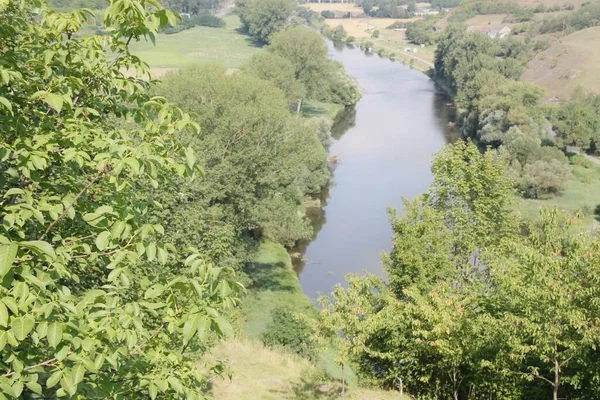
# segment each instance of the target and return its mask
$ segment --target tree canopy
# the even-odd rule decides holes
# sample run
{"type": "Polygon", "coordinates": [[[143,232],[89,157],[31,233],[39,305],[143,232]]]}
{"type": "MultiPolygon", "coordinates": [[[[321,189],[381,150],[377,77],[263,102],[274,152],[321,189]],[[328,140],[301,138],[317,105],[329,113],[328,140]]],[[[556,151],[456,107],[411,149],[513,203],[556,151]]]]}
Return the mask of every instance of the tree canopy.
{"type": "Polygon", "coordinates": [[[108,36],[79,37],[75,35],[88,14],[84,11],[61,14],[49,11],[41,0],[12,0],[0,3],[0,19],[12,22],[0,25],[0,128],[4,135],[0,147],[0,350],[0,398],[203,398],[204,378],[187,351],[192,348],[202,352],[211,340],[231,333],[231,326],[225,317],[235,302],[241,286],[233,281],[231,269],[214,267],[205,256],[191,249],[183,251],[171,242],[160,223],[150,223],[149,214],[161,205],[143,195],[152,188],[160,188],[172,179],[201,178],[195,150],[179,141],[182,135],[198,134],[199,125],[163,97],[149,97],[147,80],[125,77],[121,71],[129,68],[140,76],[149,74],[147,66],[128,51],[129,42],[143,38],[155,39],[157,29],[175,21],[175,15],[153,0],[111,1],[105,19],[108,36]]]}

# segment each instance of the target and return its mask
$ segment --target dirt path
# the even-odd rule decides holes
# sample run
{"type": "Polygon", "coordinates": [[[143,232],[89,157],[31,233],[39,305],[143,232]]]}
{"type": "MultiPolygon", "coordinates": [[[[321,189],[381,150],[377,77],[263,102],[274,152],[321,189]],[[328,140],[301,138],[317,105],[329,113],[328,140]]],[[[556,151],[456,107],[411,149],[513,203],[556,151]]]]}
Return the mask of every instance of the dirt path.
{"type": "Polygon", "coordinates": [[[579,154],[583,154],[586,159],[591,162],[597,165],[600,165],[600,159],[597,158],[589,155],[581,151],[578,147],[574,146],[567,146],[567,151],[571,153],[579,154]]]}
{"type": "Polygon", "coordinates": [[[409,57],[419,61],[431,68],[434,68],[434,64],[417,56],[416,56],[411,53],[406,52],[402,52],[397,49],[393,48],[383,45],[378,41],[374,43],[387,50],[403,54],[409,57]]]}

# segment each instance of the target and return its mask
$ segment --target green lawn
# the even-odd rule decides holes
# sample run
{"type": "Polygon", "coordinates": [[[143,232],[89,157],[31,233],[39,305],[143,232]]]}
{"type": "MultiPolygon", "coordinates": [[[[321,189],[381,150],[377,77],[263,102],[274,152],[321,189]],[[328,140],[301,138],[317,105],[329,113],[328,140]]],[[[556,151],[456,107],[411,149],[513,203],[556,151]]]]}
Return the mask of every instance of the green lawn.
{"type": "Polygon", "coordinates": [[[240,26],[239,17],[235,15],[228,15],[224,17],[227,24],[225,28],[196,27],[174,34],[167,35],[163,34],[158,35],[155,46],[150,42],[141,41],[131,45],[131,52],[147,62],[153,68],[178,68],[197,63],[217,63],[227,68],[236,69],[247,59],[260,50],[250,37],[236,31],[240,26]]]}
{"type": "Polygon", "coordinates": [[[551,208],[556,207],[571,213],[582,212],[587,220],[591,223],[596,219],[600,221],[600,167],[594,165],[587,168],[576,165],[571,165],[572,176],[567,183],[566,188],[561,195],[553,198],[544,200],[524,199],[519,199],[515,205],[515,209],[527,220],[533,221],[539,218],[539,211],[540,207],[544,207],[551,208]]]}

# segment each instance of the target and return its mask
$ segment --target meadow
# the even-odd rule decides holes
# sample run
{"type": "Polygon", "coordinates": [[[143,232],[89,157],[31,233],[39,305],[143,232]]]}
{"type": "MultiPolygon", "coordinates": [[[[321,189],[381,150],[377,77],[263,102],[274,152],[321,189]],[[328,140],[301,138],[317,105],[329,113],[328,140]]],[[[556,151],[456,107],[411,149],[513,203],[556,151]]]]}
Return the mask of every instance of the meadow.
{"type": "Polygon", "coordinates": [[[230,14],[224,17],[226,24],[226,28],[196,27],[174,34],[159,34],[156,41],[156,46],[150,41],[141,41],[131,45],[131,52],[145,61],[153,68],[157,68],[159,71],[170,68],[179,68],[193,64],[202,64],[217,63],[229,69],[238,69],[244,61],[260,50],[259,46],[248,36],[238,31],[241,25],[238,16],[230,14]]]}

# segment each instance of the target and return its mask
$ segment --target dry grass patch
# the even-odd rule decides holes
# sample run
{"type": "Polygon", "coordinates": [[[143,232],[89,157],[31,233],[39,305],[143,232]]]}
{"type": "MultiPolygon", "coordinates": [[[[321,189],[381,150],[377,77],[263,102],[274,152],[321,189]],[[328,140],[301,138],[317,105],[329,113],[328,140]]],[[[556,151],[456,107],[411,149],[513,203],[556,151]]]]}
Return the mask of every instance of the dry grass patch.
{"type": "MultiPolygon", "coordinates": [[[[245,340],[231,340],[220,345],[211,353],[211,358],[225,361],[229,366],[233,375],[232,380],[222,379],[214,379],[209,394],[219,400],[288,400],[339,399],[341,392],[341,383],[331,381],[312,364],[308,361],[292,354],[268,348],[259,343],[245,340]]],[[[392,392],[351,387],[346,389],[346,399],[375,400],[406,400],[410,398],[392,392]]]]}
{"type": "Polygon", "coordinates": [[[600,27],[593,27],[576,32],[556,41],[550,48],[536,56],[528,65],[522,77],[523,80],[533,82],[545,88],[547,97],[563,99],[568,98],[576,87],[581,86],[587,92],[600,94],[600,27]]]}

